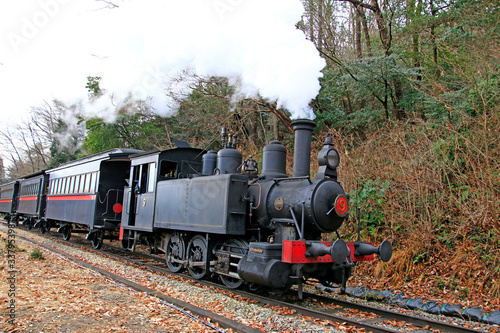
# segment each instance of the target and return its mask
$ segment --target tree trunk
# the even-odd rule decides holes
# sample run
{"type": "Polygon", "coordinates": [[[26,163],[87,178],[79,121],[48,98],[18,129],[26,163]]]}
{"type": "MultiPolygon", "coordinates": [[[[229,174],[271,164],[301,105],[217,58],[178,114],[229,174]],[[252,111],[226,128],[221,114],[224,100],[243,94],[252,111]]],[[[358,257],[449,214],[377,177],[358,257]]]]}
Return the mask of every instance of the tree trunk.
{"type": "Polygon", "coordinates": [[[315,42],[314,27],[314,0],[309,0],[309,29],[310,39],[313,43],[315,42]]]}
{"type": "Polygon", "coordinates": [[[323,0],[319,0],[318,3],[318,15],[317,13],[318,21],[318,32],[317,42],[316,44],[317,46],[321,51],[324,47],[324,39],[325,41],[324,32],[324,21],[323,17],[324,17],[323,5],[323,0]]]}
{"type": "MultiPolygon", "coordinates": [[[[436,78],[438,75],[438,52],[436,42],[435,27],[434,20],[433,20],[430,27],[431,40],[433,51],[433,60],[435,67],[435,72],[436,78]]],[[[433,0],[430,0],[431,13],[433,17],[435,17],[437,13],[437,11],[434,6],[433,0]]]]}
{"type": "Polygon", "coordinates": [[[275,113],[273,116],[273,134],[274,140],[280,140],[279,137],[279,119],[277,115],[275,113]]]}
{"type": "Polygon", "coordinates": [[[368,23],[367,21],[365,12],[363,7],[359,6],[358,7],[359,14],[361,18],[362,28],[365,39],[365,44],[366,52],[368,57],[372,57],[371,43],[370,38],[368,27],[368,23]]]}
{"type": "Polygon", "coordinates": [[[363,57],[362,53],[361,30],[361,20],[362,20],[360,12],[360,7],[358,6],[354,6],[355,8],[355,13],[354,17],[355,25],[355,43],[356,55],[357,59],[361,59],[363,57]]]}
{"type": "Polygon", "coordinates": [[[392,37],[390,31],[387,26],[385,18],[381,10],[377,0],[370,0],[371,5],[373,13],[374,13],[377,24],[382,45],[384,46],[385,51],[385,55],[388,56],[392,54],[391,45],[392,41],[392,37]]]}

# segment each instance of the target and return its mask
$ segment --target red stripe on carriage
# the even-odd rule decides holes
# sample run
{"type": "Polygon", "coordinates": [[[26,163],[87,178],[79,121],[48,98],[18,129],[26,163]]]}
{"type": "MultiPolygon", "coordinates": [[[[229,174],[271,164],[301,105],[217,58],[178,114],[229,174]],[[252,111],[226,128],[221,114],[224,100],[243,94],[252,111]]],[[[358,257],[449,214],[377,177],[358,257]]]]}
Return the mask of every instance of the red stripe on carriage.
{"type": "Polygon", "coordinates": [[[19,200],[22,201],[26,201],[37,200],[37,196],[28,196],[26,197],[20,197],[19,200]]]}
{"type": "Polygon", "coordinates": [[[12,199],[2,199],[4,200],[0,200],[0,203],[3,203],[12,202],[12,199]]]}
{"type": "Polygon", "coordinates": [[[47,200],[95,200],[96,196],[97,195],[64,195],[62,196],[49,196],[48,195],[47,200]]]}

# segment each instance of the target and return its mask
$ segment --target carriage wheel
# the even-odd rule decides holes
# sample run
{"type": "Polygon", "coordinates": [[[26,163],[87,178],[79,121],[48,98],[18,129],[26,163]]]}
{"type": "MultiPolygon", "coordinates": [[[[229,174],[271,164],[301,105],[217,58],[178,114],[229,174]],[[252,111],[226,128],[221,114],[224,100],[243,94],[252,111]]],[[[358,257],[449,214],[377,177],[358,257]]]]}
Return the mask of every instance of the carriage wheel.
{"type": "MultiPolygon", "coordinates": [[[[223,243],[222,248],[227,248],[231,253],[240,254],[244,254],[248,248],[248,244],[245,240],[231,239],[223,243]]],[[[219,275],[221,280],[223,284],[229,288],[235,289],[241,286],[245,282],[241,279],[228,276],[224,275],[219,275]]],[[[240,259],[238,259],[230,262],[231,267],[229,269],[230,272],[237,273],[237,265],[240,259]]]]}
{"type": "Polygon", "coordinates": [[[72,230],[72,226],[70,225],[68,225],[64,227],[62,231],[63,238],[65,241],[69,241],[71,237],[72,230]]]}
{"type": "Polygon", "coordinates": [[[136,239],[136,232],[131,230],[124,230],[124,233],[122,241],[122,246],[125,250],[133,252],[135,251],[137,242],[136,239]]]}
{"type": "Polygon", "coordinates": [[[40,224],[39,229],[41,234],[43,234],[48,230],[46,226],[47,221],[46,223],[46,221],[41,221],[40,224]]]}
{"type": "Polygon", "coordinates": [[[195,235],[190,241],[187,248],[186,255],[187,259],[189,263],[188,270],[191,276],[196,279],[201,279],[206,276],[207,270],[208,257],[207,244],[206,239],[200,235],[195,235]]]}
{"type": "Polygon", "coordinates": [[[183,264],[185,252],[185,244],[183,239],[180,234],[174,232],[168,239],[165,250],[165,257],[166,263],[170,271],[175,273],[181,271],[183,267],[183,264]]]}
{"type": "Polygon", "coordinates": [[[95,234],[91,241],[94,249],[99,249],[101,248],[103,244],[104,232],[101,230],[97,230],[95,233],[95,234]]]}

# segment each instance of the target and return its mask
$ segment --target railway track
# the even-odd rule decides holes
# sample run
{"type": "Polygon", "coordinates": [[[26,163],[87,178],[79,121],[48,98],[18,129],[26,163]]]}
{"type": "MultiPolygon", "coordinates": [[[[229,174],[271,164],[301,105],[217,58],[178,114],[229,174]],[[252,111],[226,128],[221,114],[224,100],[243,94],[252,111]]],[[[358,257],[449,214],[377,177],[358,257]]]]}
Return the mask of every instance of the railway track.
{"type": "MultiPolygon", "coordinates": [[[[259,302],[262,306],[285,309],[288,313],[305,316],[313,320],[325,320],[340,323],[344,326],[349,326],[369,332],[399,332],[403,331],[428,332],[450,332],[454,333],[469,332],[487,332],[482,330],[458,326],[448,323],[427,318],[348,301],[344,299],[335,298],[305,292],[303,301],[298,300],[294,293],[289,293],[285,295],[270,295],[266,292],[260,292],[229,289],[222,285],[211,281],[203,280],[193,280],[209,288],[217,288],[250,300],[254,303],[259,302]]],[[[210,317],[213,322],[218,322],[221,327],[234,329],[239,332],[253,332],[258,330],[215,314],[198,307],[194,307],[187,302],[176,300],[155,290],[145,287],[117,275],[96,267],[92,268],[88,267],[124,285],[185,309],[202,317],[210,317]]],[[[104,247],[109,251],[91,249],[83,239],[75,237],[74,241],[84,243],[77,245],[87,251],[94,252],[147,269],[152,272],[170,275],[192,280],[191,276],[180,273],[172,273],[165,266],[164,260],[160,257],[139,252],[130,253],[118,247],[106,243],[104,247]]],[[[72,242],[67,242],[55,236],[45,234],[40,236],[47,237],[70,246],[78,246],[72,242]]],[[[36,242],[41,246],[53,252],[64,255],[61,251],[35,241],[30,238],[25,238],[31,242],[36,242]]],[[[90,265],[77,258],[71,259],[83,266],[90,265]]]]}
{"type": "Polygon", "coordinates": [[[159,299],[166,305],[182,312],[193,319],[201,321],[210,328],[224,332],[211,323],[217,323],[220,327],[246,333],[256,333],[261,331],[234,320],[229,319],[202,308],[172,297],[134,282],[121,276],[108,271],[86,262],[72,255],[48,245],[42,243],[30,238],[20,235],[15,236],[65,258],[66,259],[78,265],[98,273],[103,276],[121,285],[138,292],[144,293],[151,297],[159,299]],[[203,318],[210,318],[209,322],[203,318]]]}

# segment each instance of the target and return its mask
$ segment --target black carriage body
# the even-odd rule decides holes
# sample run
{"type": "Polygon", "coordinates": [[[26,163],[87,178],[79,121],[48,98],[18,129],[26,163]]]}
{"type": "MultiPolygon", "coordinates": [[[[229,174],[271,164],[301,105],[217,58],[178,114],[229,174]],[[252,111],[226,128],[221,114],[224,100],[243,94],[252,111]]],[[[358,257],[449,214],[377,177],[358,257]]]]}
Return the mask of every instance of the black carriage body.
{"type": "Polygon", "coordinates": [[[192,148],[175,148],[162,151],[151,151],[131,156],[131,166],[129,186],[126,186],[124,190],[124,211],[122,215],[122,229],[152,232],[155,226],[155,215],[158,210],[168,210],[173,209],[172,203],[165,200],[163,191],[161,194],[157,193],[157,184],[167,182],[187,180],[187,177],[193,177],[202,173],[202,156],[205,152],[204,150],[192,148]]]}
{"type": "Polygon", "coordinates": [[[129,156],[142,151],[131,149],[113,149],[108,151],[64,164],[57,168],[47,171],[50,177],[49,188],[49,193],[47,197],[46,214],[46,219],[85,225],[92,229],[114,229],[121,219],[123,196],[123,189],[129,176],[130,166],[129,156]]]}
{"type": "Polygon", "coordinates": [[[48,188],[48,182],[49,176],[44,170],[25,177],[19,181],[19,195],[17,212],[19,216],[41,218],[45,215],[46,199],[48,188]]]}
{"type": "Polygon", "coordinates": [[[0,213],[9,214],[14,214],[17,210],[19,182],[17,180],[1,185],[0,186],[0,213]]]}
{"type": "Polygon", "coordinates": [[[247,202],[243,200],[248,191],[248,177],[236,174],[226,174],[168,181],[162,181],[158,183],[157,190],[158,196],[154,227],[157,228],[217,234],[244,235],[245,231],[247,210],[247,202]]]}

